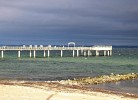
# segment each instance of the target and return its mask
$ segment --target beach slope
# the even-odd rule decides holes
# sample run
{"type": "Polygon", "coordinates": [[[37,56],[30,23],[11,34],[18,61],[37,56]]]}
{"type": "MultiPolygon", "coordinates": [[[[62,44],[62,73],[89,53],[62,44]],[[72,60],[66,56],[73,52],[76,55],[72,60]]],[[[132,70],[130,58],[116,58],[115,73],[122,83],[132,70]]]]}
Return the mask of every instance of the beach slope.
{"type": "Polygon", "coordinates": [[[1,84],[0,87],[0,100],[96,100],[94,99],[99,100],[135,100],[138,98],[132,98],[119,95],[103,93],[99,92],[88,91],[84,91],[79,89],[68,89],[70,90],[63,88],[65,89],[58,89],[54,88],[54,89],[47,87],[45,89],[43,88],[31,86],[12,85],[8,85],[7,83],[7,85],[1,84]]]}

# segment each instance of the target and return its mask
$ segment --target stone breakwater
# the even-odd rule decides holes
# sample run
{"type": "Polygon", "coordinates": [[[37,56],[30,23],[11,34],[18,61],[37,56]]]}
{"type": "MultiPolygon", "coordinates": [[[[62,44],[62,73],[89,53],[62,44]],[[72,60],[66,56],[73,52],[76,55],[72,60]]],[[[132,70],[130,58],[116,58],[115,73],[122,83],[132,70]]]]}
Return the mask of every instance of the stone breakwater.
{"type": "Polygon", "coordinates": [[[94,84],[98,84],[111,82],[115,82],[123,80],[135,79],[138,78],[138,73],[132,73],[123,75],[117,74],[110,73],[112,74],[110,75],[105,75],[96,77],[92,77],[82,78],[70,80],[63,80],[59,82],[62,84],[77,85],[83,85],[94,84]]]}

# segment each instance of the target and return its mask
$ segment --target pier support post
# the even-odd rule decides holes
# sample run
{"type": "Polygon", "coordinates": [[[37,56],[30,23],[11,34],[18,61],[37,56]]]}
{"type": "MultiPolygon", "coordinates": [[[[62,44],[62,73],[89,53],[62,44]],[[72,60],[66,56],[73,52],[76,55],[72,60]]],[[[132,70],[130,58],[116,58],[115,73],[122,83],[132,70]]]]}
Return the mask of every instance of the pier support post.
{"type": "Polygon", "coordinates": [[[20,58],[20,49],[18,52],[18,58],[20,58]]]}
{"type": "Polygon", "coordinates": [[[96,50],[96,56],[99,56],[99,52],[100,51],[96,50]]]}
{"type": "Polygon", "coordinates": [[[110,50],[110,56],[112,56],[112,50],[110,50]]]}
{"type": "Polygon", "coordinates": [[[104,50],[104,56],[108,55],[105,53],[108,52],[104,50]]]}
{"type": "Polygon", "coordinates": [[[36,51],[34,49],[34,59],[36,56],[36,51]]]}
{"type": "Polygon", "coordinates": [[[73,58],[75,55],[75,51],[73,49],[73,58]]]}
{"type": "Polygon", "coordinates": [[[4,52],[2,50],[1,52],[1,56],[3,59],[4,56],[4,52]]]}
{"type": "Polygon", "coordinates": [[[92,56],[92,51],[90,51],[90,56],[92,56]]]}
{"type": "Polygon", "coordinates": [[[46,57],[46,53],[44,49],[44,57],[46,57]]]}
{"type": "Polygon", "coordinates": [[[90,50],[88,50],[88,58],[90,55],[90,50]]]}
{"type": "Polygon", "coordinates": [[[79,57],[79,50],[77,50],[77,57],[79,57]]]}
{"type": "Polygon", "coordinates": [[[63,55],[63,50],[61,50],[61,58],[63,55]]]}
{"type": "Polygon", "coordinates": [[[86,55],[86,51],[84,51],[84,55],[86,58],[87,53],[86,55]]]}
{"type": "Polygon", "coordinates": [[[83,50],[81,50],[81,55],[83,55],[83,50]]]}
{"type": "Polygon", "coordinates": [[[50,50],[48,50],[48,58],[50,55],[50,50]]]}
{"type": "Polygon", "coordinates": [[[31,49],[30,52],[30,59],[32,55],[31,49]]]}
{"type": "Polygon", "coordinates": [[[110,56],[110,51],[108,51],[108,56],[110,56]]]}

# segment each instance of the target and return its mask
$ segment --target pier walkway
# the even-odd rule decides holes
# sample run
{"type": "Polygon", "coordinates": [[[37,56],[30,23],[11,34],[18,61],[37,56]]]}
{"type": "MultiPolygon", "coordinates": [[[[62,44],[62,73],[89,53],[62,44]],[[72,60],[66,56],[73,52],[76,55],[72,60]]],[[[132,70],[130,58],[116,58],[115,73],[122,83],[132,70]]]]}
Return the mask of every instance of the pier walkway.
{"type": "Polygon", "coordinates": [[[1,58],[4,58],[4,51],[17,51],[18,54],[18,58],[22,57],[21,56],[21,51],[30,51],[29,55],[31,59],[32,55],[35,59],[36,55],[36,51],[44,51],[43,54],[44,57],[46,57],[46,53],[47,53],[47,57],[50,57],[50,51],[55,50],[61,51],[60,52],[60,56],[62,57],[64,53],[65,49],[67,51],[72,51],[72,56],[75,57],[75,56],[79,57],[80,55],[80,54],[84,56],[99,56],[101,51],[102,53],[103,51],[103,56],[111,56],[112,54],[112,46],[97,45],[90,47],[63,47],[65,46],[61,47],[55,47],[57,46],[52,47],[51,45],[47,46],[39,45],[40,46],[36,45],[32,46],[33,45],[27,45],[29,46],[24,45],[22,46],[0,46],[1,56],[1,58]],[[91,53],[94,52],[95,52],[95,54],[91,53]]]}

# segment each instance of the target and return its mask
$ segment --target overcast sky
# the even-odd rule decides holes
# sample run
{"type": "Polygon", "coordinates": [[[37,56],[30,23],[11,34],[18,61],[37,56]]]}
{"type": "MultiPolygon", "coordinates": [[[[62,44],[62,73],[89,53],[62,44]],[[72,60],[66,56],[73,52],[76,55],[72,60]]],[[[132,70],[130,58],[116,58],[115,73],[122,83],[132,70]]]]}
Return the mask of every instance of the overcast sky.
{"type": "Polygon", "coordinates": [[[62,45],[72,41],[82,45],[86,44],[91,45],[97,44],[116,45],[138,45],[138,0],[0,0],[0,44],[56,44],[60,44],[62,45]]]}

